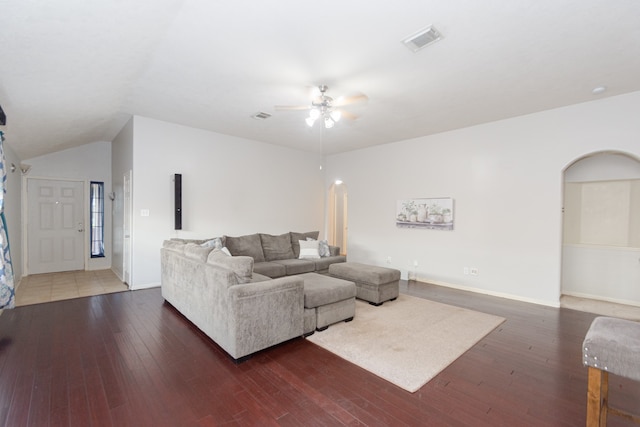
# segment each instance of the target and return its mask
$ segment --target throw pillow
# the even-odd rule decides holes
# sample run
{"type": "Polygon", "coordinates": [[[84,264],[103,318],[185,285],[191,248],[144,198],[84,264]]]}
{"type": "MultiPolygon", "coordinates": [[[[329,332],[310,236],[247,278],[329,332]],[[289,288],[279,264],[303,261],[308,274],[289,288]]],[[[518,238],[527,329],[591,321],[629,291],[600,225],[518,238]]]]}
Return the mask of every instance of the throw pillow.
{"type": "Polygon", "coordinates": [[[229,250],[225,247],[220,248],[221,251],[228,256],[232,256],[232,255],[229,250]]]}
{"type": "Polygon", "coordinates": [[[300,247],[298,242],[307,238],[311,238],[317,240],[319,235],[319,231],[312,231],[304,233],[294,232],[290,232],[292,247],[294,255],[294,258],[299,258],[300,247]]]}
{"type": "Polygon", "coordinates": [[[329,245],[327,240],[319,240],[319,253],[321,257],[327,257],[331,255],[329,245]]]}
{"type": "Polygon", "coordinates": [[[203,247],[207,247],[215,249],[221,249],[223,245],[222,244],[222,239],[218,237],[215,238],[207,241],[206,241],[200,245],[203,247]]]}
{"type": "Polygon", "coordinates": [[[300,250],[299,259],[320,259],[318,240],[300,240],[299,242],[300,250]]]}
{"type": "MultiPolygon", "coordinates": [[[[320,257],[327,257],[331,255],[329,245],[327,240],[318,240],[318,249],[320,257]]],[[[308,241],[317,240],[310,237],[307,237],[306,241],[308,241]]]]}

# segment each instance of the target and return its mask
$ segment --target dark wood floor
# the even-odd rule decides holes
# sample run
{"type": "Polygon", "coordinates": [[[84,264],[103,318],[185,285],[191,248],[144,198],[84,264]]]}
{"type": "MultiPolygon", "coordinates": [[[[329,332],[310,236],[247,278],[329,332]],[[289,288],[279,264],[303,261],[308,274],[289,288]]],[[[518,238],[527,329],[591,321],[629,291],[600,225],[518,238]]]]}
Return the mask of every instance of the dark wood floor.
{"type": "MultiPolygon", "coordinates": [[[[586,369],[581,366],[581,341],[595,315],[564,309],[557,309],[417,283],[402,283],[401,292],[502,316],[508,320],[413,395],[300,338],[260,353],[241,365],[235,365],[225,353],[200,333],[163,300],[158,288],[21,307],[0,315],[0,426],[153,426],[272,425],[309,426],[357,425],[512,426],[584,426],[586,405],[586,369]]],[[[611,375],[610,399],[626,409],[638,411],[640,404],[640,386],[611,375]]],[[[610,426],[626,425],[622,419],[610,418],[610,426]]]]}

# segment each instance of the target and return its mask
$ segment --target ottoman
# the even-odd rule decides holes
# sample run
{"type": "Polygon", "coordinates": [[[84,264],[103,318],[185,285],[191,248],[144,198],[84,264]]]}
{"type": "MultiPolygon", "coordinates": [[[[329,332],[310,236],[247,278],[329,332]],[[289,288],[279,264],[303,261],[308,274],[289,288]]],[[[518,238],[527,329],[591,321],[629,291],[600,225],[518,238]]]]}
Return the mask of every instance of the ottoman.
{"type": "Polygon", "coordinates": [[[395,300],[399,294],[399,289],[400,271],[395,269],[375,266],[352,262],[332,264],[329,268],[329,275],[333,277],[348,280],[355,282],[356,288],[356,297],[366,301],[375,306],[380,306],[383,302],[395,300]]]}
{"type": "Polygon", "coordinates": [[[608,414],[620,416],[628,420],[640,421],[640,416],[610,405],[608,393],[608,377],[610,373],[636,381],[640,381],[640,365],[638,361],[638,355],[640,351],[640,323],[634,321],[602,316],[594,319],[583,341],[583,364],[588,367],[587,412],[586,426],[606,426],[608,414]]]}
{"type": "Polygon", "coordinates": [[[355,315],[355,305],[356,287],[353,282],[315,273],[306,273],[298,276],[304,279],[304,331],[305,335],[310,335],[314,330],[321,331],[327,329],[329,325],[342,321],[351,321],[355,315]]]}

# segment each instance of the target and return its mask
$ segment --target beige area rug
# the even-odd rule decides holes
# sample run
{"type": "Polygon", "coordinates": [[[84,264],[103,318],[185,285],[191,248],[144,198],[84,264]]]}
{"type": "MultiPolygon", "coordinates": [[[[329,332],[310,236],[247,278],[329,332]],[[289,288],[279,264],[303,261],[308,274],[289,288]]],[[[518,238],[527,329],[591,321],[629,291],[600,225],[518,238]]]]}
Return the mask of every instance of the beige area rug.
{"type": "Polygon", "coordinates": [[[381,306],[377,307],[356,299],[356,316],[352,322],[342,322],[331,326],[323,332],[317,332],[306,338],[310,341],[410,392],[415,392],[505,320],[504,318],[401,294],[396,301],[386,302],[381,306]]]}

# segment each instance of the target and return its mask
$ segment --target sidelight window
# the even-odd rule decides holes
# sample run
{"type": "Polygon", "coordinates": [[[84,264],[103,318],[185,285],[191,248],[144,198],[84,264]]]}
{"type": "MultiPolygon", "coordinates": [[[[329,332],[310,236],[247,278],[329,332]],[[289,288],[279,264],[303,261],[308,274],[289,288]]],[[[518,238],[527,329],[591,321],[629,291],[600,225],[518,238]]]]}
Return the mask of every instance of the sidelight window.
{"type": "Polygon", "coordinates": [[[90,184],[90,236],[91,258],[103,257],[105,256],[104,245],[104,182],[92,182],[90,184]]]}

